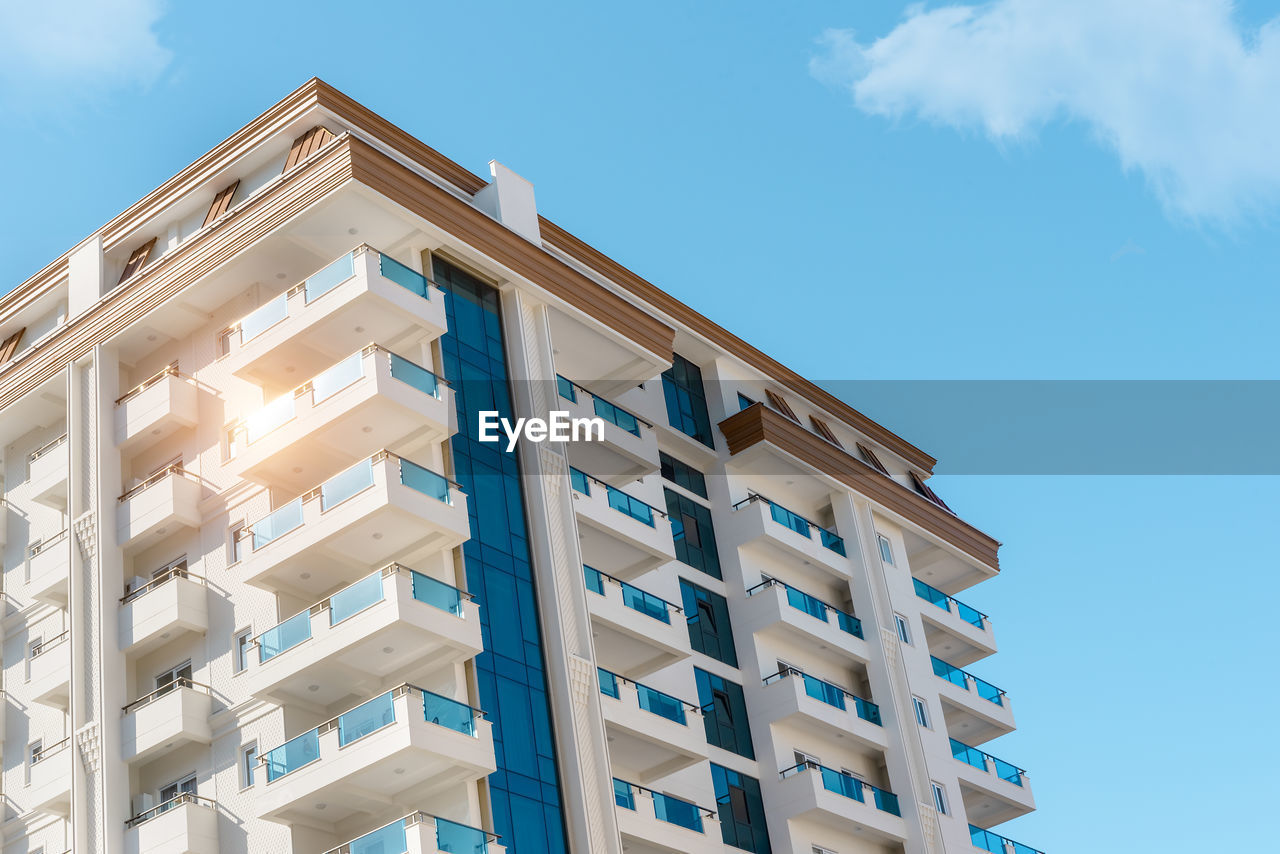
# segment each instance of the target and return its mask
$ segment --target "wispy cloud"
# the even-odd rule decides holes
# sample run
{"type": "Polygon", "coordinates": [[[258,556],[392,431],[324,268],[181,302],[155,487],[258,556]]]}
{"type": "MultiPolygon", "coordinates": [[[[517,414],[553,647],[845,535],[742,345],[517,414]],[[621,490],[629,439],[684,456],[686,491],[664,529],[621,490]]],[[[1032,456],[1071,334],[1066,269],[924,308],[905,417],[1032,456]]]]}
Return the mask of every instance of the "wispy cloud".
{"type": "Polygon", "coordinates": [[[157,39],[156,26],[165,12],[166,0],[6,0],[0,3],[0,93],[15,98],[37,91],[62,90],[69,94],[99,91],[107,87],[152,83],[170,62],[172,54],[157,39]]]}
{"type": "Polygon", "coordinates": [[[1246,215],[1265,214],[1280,202],[1280,16],[1248,32],[1233,18],[1233,5],[1225,0],[998,0],[980,5],[949,5],[929,10],[918,4],[908,8],[904,20],[886,36],[864,44],[849,30],[829,30],[818,40],[822,50],[809,65],[814,77],[849,89],[859,110],[896,119],[914,117],[955,128],[980,130],[996,141],[1030,139],[1046,124],[1060,119],[1086,123],[1101,143],[1114,151],[1125,168],[1139,170],[1171,216],[1225,224],[1246,215]]]}

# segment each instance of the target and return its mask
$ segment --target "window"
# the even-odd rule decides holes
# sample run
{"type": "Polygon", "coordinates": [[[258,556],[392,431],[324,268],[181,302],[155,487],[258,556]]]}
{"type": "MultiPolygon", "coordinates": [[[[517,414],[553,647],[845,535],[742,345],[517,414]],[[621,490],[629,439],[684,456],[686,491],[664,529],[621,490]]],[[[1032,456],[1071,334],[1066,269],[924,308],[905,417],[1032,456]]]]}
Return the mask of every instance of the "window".
{"type": "Polygon", "coordinates": [[[893,617],[898,636],[901,642],[905,644],[911,644],[909,629],[906,619],[902,615],[894,613],[893,617]]]}
{"type": "Polygon", "coordinates": [[[737,396],[740,411],[744,410],[757,403],[755,400],[739,392],[737,396]]]}
{"type": "Polygon", "coordinates": [[[717,578],[722,577],[711,516],[711,511],[706,507],[668,488],[664,488],[667,512],[670,518],[676,557],[682,562],[717,578]]]}
{"type": "Polygon", "coordinates": [[[742,686],[695,667],[694,672],[699,704],[703,709],[703,720],[708,743],[750,759],[755,759],[742,686]]]}
{"type": "Polygon", "coordinates": [[[252,628],[247,628],[239,631],[235,634],[233,642],[233,667],[234,673],[242,673],[248,668],[249,649],[252,638],[252,628]]]}
{"type": "Polygon", "coordinates": [[[894,565],[894,560],[891,545],[888,539],[882,535],[877,534],[877,539],[882,560],[885,564],[894,565]]]}
{"type": "Polygon", "coordinates": [[[834,850],[825,848],[821,846],[815,845],[811,847],[811,854],[838,854],[834,850]]]}
{"type": "Polygon", "coordinates": [[[660,452],[660,468],[662,478],[674,483],[703,498],[708,498],[705,477],[702,473],[691,466],[672,457],[664,452],[660,452]]]}
{"type": "Polygon", "coordinates": [[[243,540],[241,535],[245,527],[244,521],[240,520],[231,525],[228,531],[227,553],[228,565],[233,565],[240,562],[243,557],[243,540]]]}
{"type": "Polygon", "coordinates": [[[197,783],[195,774],[191,774],[181,779],[163,787],[160,790],[159,799],[161,805],[182,795],[189,794],[195,794],[197,790],[197,783]]]}
{"type": "Polygon", "coordinates": [[[688,582],[681,577],[680,582],[683,608],[688,626],[691,648],[734,667],[738,667],[726,599],[710,591],[688,582]]]}
{"type": "Polygon", "coordinates": [[[889,474],[887,469],[872,450],[861,443],[855,443],[856,448],[864,461],[873,468],[885,475],[889,474]]]}
{"type": "Polygon", "coordinates": [[[257,742],[241,747],[241,788],[251,788],[255,781],[255,769],[258,758],[258,751],[257,742]]]}
{"type": "Polygon", "coordinates": [[[809,421],[814,431],[823,438],[837,447],[843,448],[843,447],[828,425],[820,419],[810,414],[809,421]]]}
{"type": "Polygon", "coordinates": [[[29,744],[28,749],[28,764],[33,765],[41,760],[43,751],[43,743],[40,739],[29,744]]]}
{"type": "Polygon", "coordinates": [[[233,460],[238,454],[238,437],[242,431],[242,425],[238,423],[231,426],[226,429],[226,448],[225,461],[233,460]]]}
{"type": "Polygon", "coordinates": [[[949,815],[949,810],[945,790],[942,785],[935,782],[931,782],[931,787],[933,795],[935,808],[940,815],[949,815]]]}
{"type": "Polygon", "coordinates": [[[821,765],[821,760],[815,756],[799,750],[793,750],[793,758],[796,765],[821,765]]]}
{"type": "Polygon", "coordinates": [[[785,398],[769,389],[765,389],[765,393],[771,407],[788,419],[798,424],[799,420],[787,402],[785,398]]]}
{"type": "Polygon", "coordinates": [[[701,372],[698,367],[678,354],[673,354],[673,366],[662,374],[664,394],[670,426],[709,447],[714,445],[701,372]]]}
{"type": "Polygon", "coordinates": [[[930,728],[928,713],[925,701],[919,697],[913,696],[912,703],[914,712],[917,722],[921,727],[930,728]]]}
{"type": "Polygon", "coordinates": [[[710,766],[723,840],[725,844],[757,854],[767,854],[771,851],[763,805],[758,780],[711,762],[710,766]]]}
{"type": "Polygon", "coordinates": [[[190,683],[193,673],[191,661],[188,660],[177,666],[169,669],[157,675],[155,679],[155,685],[157,696],[167,693],[175,686],[180,687],[185,683],[190,683]]]}

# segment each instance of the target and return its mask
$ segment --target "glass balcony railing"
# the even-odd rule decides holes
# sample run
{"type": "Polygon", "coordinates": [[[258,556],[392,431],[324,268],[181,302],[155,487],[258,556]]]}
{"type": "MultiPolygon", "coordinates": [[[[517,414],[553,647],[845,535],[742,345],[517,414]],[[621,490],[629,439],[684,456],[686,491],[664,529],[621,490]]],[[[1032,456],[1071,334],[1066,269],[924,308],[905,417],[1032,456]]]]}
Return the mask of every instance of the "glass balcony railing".
{"type": "Polygon", "coordinates": [[[811,540],[815,529],[818,533],[818,540],[822,546],[842,556],[846,556],[844,541],[841,537],[792,511],[758,494],[751,494],[748,498],[733,505],[734,510],[753,502],[759,501],[768,505],[774,521],[811,540]]]}
{"type": "Polygon", "coordinates": [[[840,687],[812,676],[794,668],[788,668],[764,678],[763,684],[768,685],[785,678],[800,678],[803,682],[804,688],[807,695],[826,704],[842,710],[848,710],[851,704],[857,717],[879,726],[883,726],[879,706],[867,700],[863,699],[840,687]]]}
{"type": "MultiPolygon", "coordinates": [[[[397,722],[396,700],[416,694],[422,697],[420,712],[424,720],[472,737],[476,735],[476,718],[483,713],[465,704],[410,685],[402,685],[335,717],[263,754],[260,761],[266,768],[267,782],[273,782],[321,759],[321,736],[336,730],[338,747],[343,747],[397,722]]],[[[413,709],[414,705],[411,701],[408,708],[413,709]]]]}
{"type": "Polygon", "coordinates": [[[990,683],[935,657],[931,657],[934,673],[938,676],[967,691],[973,690],[982,698],[998,706],[1004,706],[1003,699],[1005,692],[990,683]],[[970,682],[973,686],[971,690],[970,682]]]}
{"type": "Polygon", "coordinates": [[[687,725],[686,708],[700,714],[700,708],[645,685],[633,681],[601,668],[597,668],[601,693],[615,699],[621,699],[620,683],[629,683],[636,691],[639,708],[684,726],[687,725]]]}
{"type": "Polygon", "coordinates": [[[682,611],[680,607],[600,571],[584,565],[584,577],[587,588],[600,595],[606,595],[605,583],[615,583],[621,588],[623,604],[627,607],[666,624],[671,624],[670,611],[673,609],[678,612],[682,611]]]}
{"type": "Polygon", "coordinates": [[[690,802],[614,778],[613,783],[616,806],[635,811],[637,794],[648,796],[652,799],[655,817],[659,820],[692,830],[699,833],[704,833],[703,816],[715,817],[714,811],[704,809],[690,802]]]}
{"type": "Polygon", "coordinates": [[[871,803],[879,810],[897,816],[901,816],[897,795],[872,785],[850,774],[823,766],[815,762],[805,762],[783,770],[779,775],[784,779],[802,773],[819,773],[824,789],[862,803],[867,803],[867,793],[871,794],[871,803]]]}
{"type": "Polygon", "coordinates": [[[972,845],[976,848],[995,854],[1044,854],[1040,850],[1013,841],[987,830],[969,824],[972,845]]]}
{"type": "Polygon", "coordinates": [[[309,609],[293,616],[261,634],[255,639],[258,651],[259,663],[264,663],[278,655],[297,646],[312,637],[311,628],[311,611],[309,609]]]}
{"type": "Polygon", "coordinates": [[[953,757],[973,767],[986,772],[994,772],[997,777],[1021,787],[1026,772],[1018,767],[997,758],[974,747],[967,745],[952,738],[950,741],[953,757]]]}
{"type": "Polygon", "coordinates": [[[435,830],[435,850],[452,854],[487,854],[490,844],[497,842],[498,836],[489,832],[421,812],[416,812],[330,850],[324,854],[405,854],[408,850],[409,829],[428,821],[434,822],[435,830]]]}
{"type": "Polygon", "coordinates": [[[768,579],[747,590],[747,596],[751,596],[762,590],[777,586],[785,588],[787,601],[790,606],[824,622],[831,622],[830,616],[834,615],[835,624],[843,631],[859,638],[864,638],[861,622],[855,617],[813,596],[775,579],[768,579]]]}
{"type": "Polygon", "coordinates": [[[579,386],[561,375],[557,375],[557,389],[559,396],[571,402],[577,402],[579,393],[585,394],[592,399],[594,413],[604,420],[637,437],[641,435],[641,425],[652,427],[650,423],[579,386]]]}
{"type": "Polygon", "coordinates": [[[426,276],[383,254],[379,253],[380,259],[380,272],[383,277],[398,284],[413,293],[425,299],[430,299],[430,282],[426,276]]]}
{"type": "Polygon", "coordinates": [[[655,527],[655,514],[665,518],[667,514],[638,499],[571,466],[570,470],[571,484],[574,490],[590,497],[593,483],[605,490],[609,506],[650,527],[655,527]]]}
{"type": "Polygon", "coordinates": [[[986,629],[987,616],[982,613],[927,584],[917,579],[913,579],[914,588],[917,596],[946,611],[957,613],[963,620],[980,629],[986,629]]]}

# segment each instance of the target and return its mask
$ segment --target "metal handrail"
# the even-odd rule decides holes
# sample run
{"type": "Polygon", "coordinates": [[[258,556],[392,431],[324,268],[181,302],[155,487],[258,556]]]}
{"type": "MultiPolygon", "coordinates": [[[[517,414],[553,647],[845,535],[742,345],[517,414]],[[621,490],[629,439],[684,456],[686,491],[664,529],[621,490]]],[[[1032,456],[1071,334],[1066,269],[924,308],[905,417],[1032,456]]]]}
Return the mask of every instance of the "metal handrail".
{"type": "Polygon", "coordinates": [[[647,507],[654,512],[665,518],[668,518],[668,513],[657,508],[623,490],[608,483],[585,472],[580,469],[570,466],[571,471],[575,471],[588,480],[594,482],[607,490],[614,490],[647,507]]]}
{"type": "Polygon", "coordinates": [[[168,376],[173,376],[194,381],[194,377],[184,374],[179,370],[178,362],[174,361],[159,371],[132,388],[114,402],[117,406],[155,385],[168,376]]]}
{"type": "Polygon", "coordinates": [[[34,557],[42,553],[50,548],[66,539],[70,529],[64,529],[52,536],[39,541],[28,548],[28,557],[34,557]]]}
{"type": "Polygon", "coordinates": [[[434,821],[441,820],[477,831],[486,835],[486,843],[496,843],[502,838],[499,834],[480,828],[476,828],[446,819],[421,811],[416,811],[407,815],[374,829],[363,835],[329,850],[322,854],[351,854],[351,843],[398,823],[403,822],[407,828],[419,824],[428,819],[434,821]]]}
{"type": "Polygon", "coordinates": [[[844,540],[837,532],[816,523],[791,509],[756,492],[751,492],[746,499],[737,502],[731,506],[731,510],[736,510],[749,503],[759,501],[770,505],[779,507],[814,528],[839,539],[844,540]]]}
{"type": "MultiPolygon", "coordinates": [[[[959,745],[967,750],[975,752],[994,763],[1000,763],[1014,769],[1020,777],[1028,777],[1029,773],[1026,770],[1004,760],[998,758],[984,751],[980,748],[969,745],[954,738],[949,738],[950,742],[959,745]]],[[[989,773],[993,773],[992,769],[984,769],[989,773]]],[[[953,758],[960,759],[954,756],[954,746],[953,748],[953,758]]]]}
{"type": "Polygon", "coordinates": [[[644,688],[655,693],[676,701],[695,713],[701,715],[703,712],[704,707],[687,701],[643,683],[630,679],[615,672],[597,666],[598,671],[608,674],[618,681],[632,685],[638,688],[644,688]]]}
{"type": "Polygon", "coordinates": [[[120,598],[120,603],[124,604],[133,601],[174,578],[185,578],[205,583],[204,577],[190,573],[187,568],[187,556],[183,555],[153,573],[152,578],[144,584],[130,591],[120,598]]]}
{"type": "Polygon", "coordinates": [[[202,690],[212,697],[213,690],[209,685],[196,682],[186,677],[178,677],[172,682],[166,684],[122,707],[122,713],[128,714],[137,709],[147,705],[160,697],[170,693],[179,688],[188,688],[202,690]]]}
{"type": "Polygon", "coordinates": [[[779,772],[781,780],[807,770],[828,770],[854,782],[865,788],[896,798],[898,796],[889,790],[876,786],[851,774],[825,766],[818,762],[810,760],[806,760],[784,769],[779,772]]]}
{"type": "MultiPolygon", "coordinates": [[[[1007,696],[1007,692],[986,680],[979,677],[936,656],[930,656],[932,661],[940,663],[951,670],[959,673],[966,677],[967,680],[972,680],[975,684],[980,682],[996,690],[1000,696],[1007,696]]],[[[967,684],[963,687],[966,691],[970,689],[967,684]]],[[[935,673],[939,679],[943,677],[935,673]]]]}
{"type": "Polygon", "coordinates": [[[632,417],[640,423],[652,429],[654,427],[653,423],[620,406],[601,395],[595,393],[576,382],[567,378],[560,374],[556,374],[558,379],[562,379],[576,389],[586,394],[592,398],[601,400],[632,417]]]}
{"type": "Polygon", "coordinates": [[[840,692],[847,698],[878,707],[873,701],[858,696],[842,686],[805,672],[796,667],[786,667],[762,679],[762,685],[768,685],[785,678],[798,676],[813,679],[826,685],[840,692]]]}
{"type": "Polygon", "coordinates": [[[632,789],[644,794],[648,794],[651,799],[655,795],[685,803],[699,810],[703,818],[718,819],[718,812],[682,798],[652,789],[630,781],[615,777],[612,779],[625,784],[632,789]]]}
{"type": "Polygon", "coordinates": [[[69,637],[69,628],[59,634],[51,638],[44,640],[37,644],[32,645],[30,652],[29,658],[33,659],[46,652],[49,648],[58,644],[65,640],[69,637]]]}
{"type": "Polygon", "coordinates": [[[61,751],[69,746],[70,741],[70,737],[67,737],[47,747],[42,747],[38,753],[34,753],[31,759],[31,766],[45,760],[50,755],[61,751]]]}
{"type": "Polygon", "coordinates": [[[212,799],[194,794],[184,792],[126,820],[126,829],[130,829],[156,817],[184,803],[201,803],[211,809],[217,809],[217,802],[212,799]]]}
{"type": "Polygon", "coordinates": [[[683,613],[682,605],[678,605],[635,585],[617,578],[616,577],[594,567],[590,567],[584,564],[584,569],[589,569],[597,573],[604,578],[624,588],[629,587],[663,603],[678,612],[683,613]]]}
{"type": "Polygon", "coordinates": [[[145,479],[118,497],[118,502],[123,502],[149,487],[162,480],[170,474],[183,475],[187,474],[183,462],[178,462],[167,465],[150,475],[145,479]]]}
{"type": "Polygon", "coordinates": [[[68,437],[68,433],[64,433],[56,438],[31,452],[28,457],[29,462],[33,462],[67,441],[68,437]]]}
{"type": "Polygon", "coordinates": [[[918,584],[923,586],[945,598],[949,602],[957,606],[962,606],[971,610],[978,615],[985,621],[990,621],[990,616],[983,612],[966,603],[962,602],[953,596],[919,579],[913,578],[913,584],[918,584]]]}
{"type": "Polygon", "coordinates": [[[770,578],[744,591],[749,598],[761,589],[775,586],[779,586],[789,590],[793,590],[834,611],[856,620],[858,619],[853,613],[846,611],[804,591],[775,578],[770,578]]]}

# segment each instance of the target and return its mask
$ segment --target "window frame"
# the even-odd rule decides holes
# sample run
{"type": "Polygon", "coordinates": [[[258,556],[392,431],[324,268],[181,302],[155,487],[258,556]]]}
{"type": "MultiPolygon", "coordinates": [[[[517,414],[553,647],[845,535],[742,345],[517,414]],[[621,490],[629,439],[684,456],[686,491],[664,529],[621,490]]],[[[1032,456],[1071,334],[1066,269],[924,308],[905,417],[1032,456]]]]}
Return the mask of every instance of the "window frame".
{"type": "Polygon", "coordinates": [[[929,730],[933,729],[931,722],[931,717],[927,703],[924,699],[916,695],[912,695],[912,703],[914,716],[918,726],[929,730]]]}

